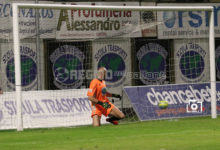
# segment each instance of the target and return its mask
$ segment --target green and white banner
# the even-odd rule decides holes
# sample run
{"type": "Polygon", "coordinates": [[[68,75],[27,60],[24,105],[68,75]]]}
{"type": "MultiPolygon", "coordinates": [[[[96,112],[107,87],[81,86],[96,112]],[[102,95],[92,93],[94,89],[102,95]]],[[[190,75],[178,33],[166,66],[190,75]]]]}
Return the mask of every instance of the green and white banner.
{"type": "Polygon", "coordinates": [[[71,45],[65,44],[67,45],[61,45],[55,49],[50,49],[50,59],[49,63],[51,68],[49,68],[50,76],[52,76],[52,79],[50,83],[49,82],[50,87],[55,87],[59,89],[67,89],[80,88],[82,85],[84,78],[82,75],[83,73],[85,56],[81,48],[76,47],[78,46],[71,45]]]}
{"type": "MultiPolygon", "coordinates": [[[[40,90],[44,89],[45,85],[44,84],[45,80],[44,71],[44,57],[39,57],[37,56],[42,56],[43,51],[36,52],[36,44],[35,40],[26,40],[20,43],[20,50],[21,76],[21,80],[22,90],[28,91],[31,90],[36,90],[36,89],[40,90]]],[[[14,55],[13,44],[11,43],[0,43],[0,51],[1,51],[0,55],[1,59],[0,58],[1,70],[1,85],[4,91],[13,91],[15,87],[15,74],[14,55]]],[[[42,45],[38,48],[43,49],[43,45],[42,45]]]]}
{"type": "Polygon", "coordinates": [[[153,41],[148,43],[145,41],[136,41],[137,44],[140,45],[137,50],[136,55],[138,62],[138,70],[140,74],[140,79],[142,82],[142,83],[147,85],[150,84],[161,84],[166,80],[167,76],[167,59],[168,53],[167,49],[158,42],[153,42],[153,41]]]}
{"type": "Polygon", "coordinates": [[[176,83],[189,83],[202,82],[206,82],[210,81],[210,74],[209,70],[210,66],[209,59],[209,55],[208,40],[206,39],[193,39],[189,40],[175,40],[174,43],[174,53],[175,75],[175,79],[176,83]]]}
{"type": "Polygon", "coordinates": [[[131,73],[131,48],[130,41],[129,39],[123,40],[116,39],[114,40],[97,40],[93,42],[93,58],[92,56],[93,62],[93,66],[94,70],[96,70],[100,67],[104,67],[108,70],[107,72],[106,81],[105,79],[108,88],[111,88],[111,92],[117,93],[121,93],[120,88],[124,85],[131,85],[131,78],[129,78],[129,74],[131,73]]]}
{"type": "MultiPolygon", "coordinates": [[[[36,47],[35,43],[21,43],[20,47],[21,59],[21,81],[22,89],[25,90],[33,90],[37,89],[38,83],[37,84],[38,74],[38,68],[36,47]]],[[[2,81],[2,87],[4,91],[13,91],[15,88],[15,71],[14,58],[14,54],[13,45],[10,43],[1,43],[1,57],[2,81]]]]}

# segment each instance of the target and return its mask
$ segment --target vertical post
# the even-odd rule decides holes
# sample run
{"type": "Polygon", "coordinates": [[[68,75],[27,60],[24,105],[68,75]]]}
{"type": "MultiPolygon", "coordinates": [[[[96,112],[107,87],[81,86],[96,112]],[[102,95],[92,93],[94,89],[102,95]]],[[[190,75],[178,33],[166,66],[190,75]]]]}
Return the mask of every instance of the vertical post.
{"type": "Polygon", "coordinates": [[[212,11],[210,13],[209,36],[209,42],[210,58],[210,75],[211,97],[211,117],[213,118],[217,118],[216,101],[216,73],[215,56],[215,43],[214,26],[214,12],[212,8],[212,11]]]}
{"type": "Polygon", "coordinates": [[[22,101],[21,88],[21,72],[20,55],[20,44],[19,31],[18,24],[19,26],[18,17],[18,9],[19,11],[18,5],[14,4],[13,5],[13,38],[14,56],[15,74],[15,86],[16,92],[15,94],[17,114],[17,131],[21,131],[23,130],[22,115],[21,105],[22,101]]]}
{"type": "MultiPolygon", "coordinates": [[[[39,23],[39,9],[36,8],[35,11],[35,15],[36,31],[36,43],[37,59],[37,84],[38,82],[37,87],[38,90],[42,90],[41,76],[40,69],[40,62],[41,64],[40,57],[40,53],[41,55],[40,48],[40,35],[39,28],[40,30],[39,23]]],[[[38,3],[38,0],[35,0],[35,3],[38,3]]]]}

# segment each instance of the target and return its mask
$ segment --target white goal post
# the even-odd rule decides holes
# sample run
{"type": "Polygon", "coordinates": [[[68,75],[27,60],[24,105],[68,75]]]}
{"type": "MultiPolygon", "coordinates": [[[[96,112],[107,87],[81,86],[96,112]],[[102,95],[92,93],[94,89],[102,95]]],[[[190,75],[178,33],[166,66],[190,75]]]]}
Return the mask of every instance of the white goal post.
{"type": "Polygon", "coordinates": [[[16,92],[17,114],[17,128],[18,132],[23,130],[22,119],[22,115],[21,106],[22,98],[21,75],[20,48],[19,50],[20,45],[19,28],[19,9],[22,8],[32,8],[36,9],[43,8],[60,9],[85,10],[119,10],[142,11],[175,11],[179,10],[186,11],[206,11],[210,12],[209,21],[209,41],[210,63],[210,73],[211,95],[211,115],[212,119],[217,117],[216,102],[216,83],[215,52],[215,48],[214,25],[214,11],[212,6],[157,6],[123,6],[125,7],[117,6],[100,6],[78,5],[73,5],[51,4],[37,4],[17,3],[13,3],[13,40],[15,67],[15,82],[16,92]]]}

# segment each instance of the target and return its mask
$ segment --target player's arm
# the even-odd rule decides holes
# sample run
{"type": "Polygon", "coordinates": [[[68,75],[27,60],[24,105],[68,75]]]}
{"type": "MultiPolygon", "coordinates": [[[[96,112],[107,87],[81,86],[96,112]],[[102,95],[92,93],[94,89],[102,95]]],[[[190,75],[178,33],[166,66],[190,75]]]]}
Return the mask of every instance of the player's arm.
{"type": "Polygon", "coordinates": [[[112,97],[112,93],[106,92],[106,96],[108,97],[112,97]]]}
{"type": "Polygon", "coordinates": [[[107,92],[107,97],[113,97],[121,99],[121,96],[119,94],[115,94],[107,92]]]}

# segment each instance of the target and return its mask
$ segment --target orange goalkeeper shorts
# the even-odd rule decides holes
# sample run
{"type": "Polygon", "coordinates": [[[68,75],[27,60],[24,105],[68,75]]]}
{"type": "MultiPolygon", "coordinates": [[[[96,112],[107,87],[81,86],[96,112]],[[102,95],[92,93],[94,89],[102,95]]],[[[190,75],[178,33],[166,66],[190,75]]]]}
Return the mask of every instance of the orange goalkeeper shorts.
{"type": "Polygon", "coordinates": [[[114,104],[113,105],[110,101],[109,104],[111,104],[111,107],[107,109],[106,109],[99,105],[92,105],[92,112],[91,117],[94,117],[92,116],[97,115],[101,117],[102,115],[102,114],[106,116],[108,116],[113,108],[115,107],[114,104]]]}

